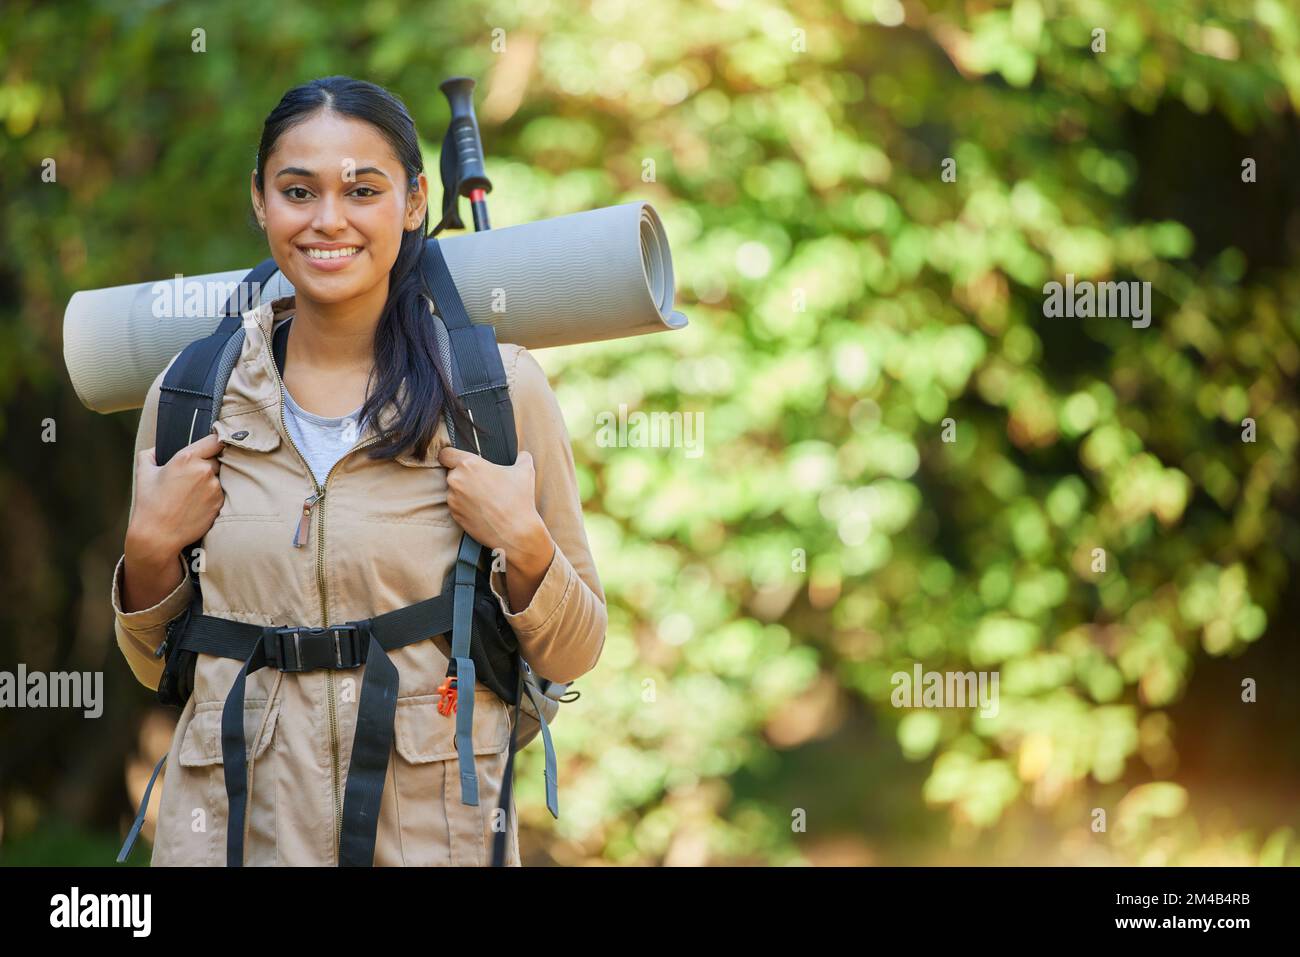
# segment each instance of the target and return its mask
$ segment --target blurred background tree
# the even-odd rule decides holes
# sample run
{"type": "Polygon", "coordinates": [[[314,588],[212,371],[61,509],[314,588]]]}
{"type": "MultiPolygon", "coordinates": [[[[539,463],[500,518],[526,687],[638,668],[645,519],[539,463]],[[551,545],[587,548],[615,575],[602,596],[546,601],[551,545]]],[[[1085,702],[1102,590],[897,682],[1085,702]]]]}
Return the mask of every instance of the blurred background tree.
{"type": "Polygon", "coordinates": [[[60,318],[73,291],[253,265],[267,252],[248,215],[248,177],[264,117],[291,85],[338,72],[379,82],[403,97],[420,127],[432,181],[448,111],[436,84],[454,73],[475,76],[497,227],[642,198],[656,204],[672,239],[684,333],[538,352],[565,410],[611,622],[603,658],[557,726],[563,803],[558,823],[543,808],[539,755],[530,748],[519,766],[521,841],[527,863],[1299,863],[1300,661],[1295,638],[1300,529],[1295,462],[1300,362],[1299,14],[1286,0],[1049,0],[642,3],[612,0],[454,5],[282,0],[274,5],[15,1],[0,10],[0,164],[6,184],[0,228],[0,504],[4,525],[0,668],[104,670],[104,717],[57,711],[0,711],[0,862],[109,863],[175,718],[133,680],[114,644],[108,593],[128,506],[135,413],[101,417],[80,407],[62,366],[60,318]],[[1153,322],[1043,318],[1043,284],[1066,277],[1151,282],[1153,322]],[[999,713],[892,707],[891,674],[927,670],[1000,672],[999,713]],[[596,416],[631,409],[704,413],[704,450],[600,447],[596,416]],[[1258,703],[1242,703],[1243,680],[1258,681],[1258,703]]]}

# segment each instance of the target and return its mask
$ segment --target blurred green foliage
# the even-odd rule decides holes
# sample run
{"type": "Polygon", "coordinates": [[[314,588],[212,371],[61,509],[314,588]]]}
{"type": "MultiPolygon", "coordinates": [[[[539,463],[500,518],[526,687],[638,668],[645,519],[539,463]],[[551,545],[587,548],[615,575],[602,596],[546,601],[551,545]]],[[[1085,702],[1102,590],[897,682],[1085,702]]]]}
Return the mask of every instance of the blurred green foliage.
{"type": "Polygon", "coordinates": [[[6,3],[0,23],[0,165],[5,175],[0,311],[1,501],[7,527],[4,659],[108,669],[114,727],[43,724],[38,742],[103,735],[115,745],[74,800],[61,750],[3,751],[0,812],[39,799],[109,832],[130,814],[121,766],[150,697],[131,681],[112,644],[107,591],[127,508],[134,415],[101,419],[78,406],[61,364],[61,313],[73,291],[255,264],[266,252],[248,217],[248,177],[263,118],[292,84],[340,72],[382,83],[404,98],[420,126],[432,180],[448,111],[436,83],[453,73],[475,76],[497,227],[640,198],[652,201],[669,227],[685,332],[539,352],[566,414],[611,623],[603,658],[557,726],[563,815],[546,815],[537,748],[521,759],[520,805],[529,860],[626,863],[989,862],[1297,863],[1295,712],[1275,705],[1296,690],[1292,577],[1300,560],[1296,467],[1300,317],[1296,110],[1300,103],[1300,13],[1286,0],[1029,0],[946,3],[891,0],[418,4],[284,0],[271,6],[225,3],[6,3]],[[1066,276],[1151,282],[1153,323],[1043,318],[1043,284],[1066,276]],[[892,708],[891,676],[920,662],[929,670],[1000,672],[999,712],[892,708]],[[598,446],[596,415],[628,408],[704,413],[705,452],[598,446]],[[1243,678],[1260,682],[1261,705],[1240,703],[1243,678]],[[57,446],[38,442],[43,417],[58,418],[57,446]],[[1258,182],[1242,182],[1244,157],[1258,160],[1258,182]],[[1251,752],[1248,765],[1215,763],[1235,750],[1251,752]],[[46,158],[57,161],[57,184],[40,181],[46,158]],[[1190,698],[1198,672],[1218,677],[1190,698]],[[1220,725],[1237,737],[1211,748],[1220,725]]]}

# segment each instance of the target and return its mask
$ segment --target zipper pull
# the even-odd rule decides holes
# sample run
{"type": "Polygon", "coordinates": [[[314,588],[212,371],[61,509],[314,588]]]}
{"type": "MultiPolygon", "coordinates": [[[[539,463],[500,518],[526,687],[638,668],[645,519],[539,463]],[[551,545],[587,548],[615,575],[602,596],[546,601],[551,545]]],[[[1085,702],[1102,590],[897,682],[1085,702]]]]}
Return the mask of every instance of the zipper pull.
{"type": "Polygon", "coordinates": [[[300,548],[307,544],[310,534],[310,515],[312,507],[325,495],[323,490],[310,496],[304,500],[301,517],[295,531],[292,543],[293,547],[300,548]]]}

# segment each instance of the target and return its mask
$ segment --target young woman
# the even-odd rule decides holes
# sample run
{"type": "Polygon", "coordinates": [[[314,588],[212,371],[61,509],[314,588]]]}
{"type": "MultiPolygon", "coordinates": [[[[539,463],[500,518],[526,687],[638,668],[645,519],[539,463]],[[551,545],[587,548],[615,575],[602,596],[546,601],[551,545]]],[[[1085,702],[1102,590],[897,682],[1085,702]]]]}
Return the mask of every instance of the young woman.
{"type": "MultiPolygon", "coordinates": [[[[506,559],[491,575],[491,589],[519,640],[520,653],[538,675],[566,684],[593,668],[602,650],[607,620],[604,597],[585,534],[570,444],[557,401],[538,362],[518,345],[499,345],[515,413],[519,453],[514,465],[505,468],[449,445],[443,405],[453,399],[419,265],[428,226],[427,184],[413,121],[400,99],[372,83],[331,76],[289,90],[264,124],[251,185],[252,204],[273,257],[297,293],[244,313],[244,342],[211,433],[157,467],[152,448],[162,374],[152,384],[140,420],[130,520],[112,591],[118,644],[140,682],[156,689],[165,663],[155,656],[168,622],[182,614],[195,594],[178,553],[190,542],[205,541],[200,584],[204,614],[260,625],[323,626],[372,617],[440,594],[464,531],[506,559]]],[[[512,709],[479,681],[474,688],[474,748],[480,804],[462,804],[453,715],[440,713],[438,688],[448,671],[449,636],[441,635],[389,653],[400,677],[391,755],[382,795],[373,862],[377,865],[481,865],[491,862],[493,822],[507,756],[512,709]]],[[[286,673],[271,666],[249,673],[245,693],[248,784],[244,860],[245,864],[337,865],[343,804],[364,667],[286,673]]],[[[227,805],[221,734],[222,707],[242,665],[234,659],[199,655],[191,693],[168,752],[152,864],[226,864],[227,805]]],[[[514,808],[510,808],[507,863],[519,865],[514,808]]]]}

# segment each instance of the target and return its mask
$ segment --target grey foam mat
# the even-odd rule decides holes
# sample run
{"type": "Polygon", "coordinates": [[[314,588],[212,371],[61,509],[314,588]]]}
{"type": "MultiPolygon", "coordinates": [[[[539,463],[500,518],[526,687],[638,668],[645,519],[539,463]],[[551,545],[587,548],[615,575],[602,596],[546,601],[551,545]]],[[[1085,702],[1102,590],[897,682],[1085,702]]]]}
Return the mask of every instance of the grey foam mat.
{"type": "MultiPolygon", "coordinates": [[[[494,326],[498,340],[534,349],[642,335],[686,327],[687,317],[674,309],[675,289],[670,249],[662,222],[649,203],[635,202],[490,231],[438,237],[450,270],[472,321],[494,326]]],[[[64,319],[64,355],[70,378],[83,405],[103,414],[141,406],[151,381],[186,344],[214,330],[227,297],[252,266],[243,269],[78,292],[71,297],[64,319]]],[[[293,294],[293,286],[278,272],[260,293],[263,300],[293,294]]]]}

